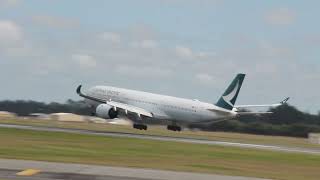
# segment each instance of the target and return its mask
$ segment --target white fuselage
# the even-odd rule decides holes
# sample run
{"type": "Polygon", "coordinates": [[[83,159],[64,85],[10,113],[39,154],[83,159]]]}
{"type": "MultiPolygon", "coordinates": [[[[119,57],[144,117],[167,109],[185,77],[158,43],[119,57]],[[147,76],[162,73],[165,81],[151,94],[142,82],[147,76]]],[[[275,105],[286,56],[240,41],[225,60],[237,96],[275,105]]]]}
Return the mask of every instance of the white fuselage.
{"type": "MultiPolygon", "coordinates": [[[[113,87],[105,86],[95,86],[87,91],[87,95],[105,100],[106,101],[114,101],[130,105],[144,109],[152,113],[154,118],[151,119],[168,121],[179,124],[188,124],[206,122],[232,118],[236,116],[236,112],[230,111],[223,108],[218,107],[212,104],[201,102],[197,100],[193,100],[167,96],[144,92],[113,87]]],[[[86,101],[93,106],[96,106],[100,103],[87,99],[86,101]]]]}

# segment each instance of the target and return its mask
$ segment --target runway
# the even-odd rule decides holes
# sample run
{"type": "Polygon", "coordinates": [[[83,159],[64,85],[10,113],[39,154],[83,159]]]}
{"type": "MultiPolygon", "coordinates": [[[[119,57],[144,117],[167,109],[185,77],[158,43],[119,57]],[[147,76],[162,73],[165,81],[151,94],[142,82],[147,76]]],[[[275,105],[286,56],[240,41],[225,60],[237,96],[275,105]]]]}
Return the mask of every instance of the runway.
{"type": "Polygon", "coordinates": [[[132,168],[114,167],[91,165],[78,164],[58,163],[22,160],[18,160],[0,159],[0,179],[4,179],[31,180],[58,180],[65,179],[69,180],[73,179],[82,180],[180,180],[178,179],[187,180],[193,180],[197,179],[206,180],[262,180],[264,179],[255,178],[232,176],[216,175],[210,174],[206,174],[183,172],[179,172],[159,170],[146,169],[132,168]],[[16,173],[30,168],[39,170],[37,174],[26,176],[18,176],[16,173]]]}
{"type": "Polygon", "coordinates": [[[52,127],[42,127],[34,126],[18,125],[0,124],[0,127],[9,128],[23,129],[27,130],[44,131],[58,132],[75,133],[93,135],[117,137],[133,138],[153,140],[164,141],[168,141],[188,143],[215,145],[235,147],[248,148],[267,150],[287,152],[298,153],[302,153],[320,155],[320,150],[314,149],[303,148],[299,148],[280,146],[266,145],[258,144],[254,144],[238,143],[232,142],[216,141],[199,139],[189,138],[174,137],[164,136],[146,135],[127,133],[100,131],[77,129],[56,128],[52,127]]]}

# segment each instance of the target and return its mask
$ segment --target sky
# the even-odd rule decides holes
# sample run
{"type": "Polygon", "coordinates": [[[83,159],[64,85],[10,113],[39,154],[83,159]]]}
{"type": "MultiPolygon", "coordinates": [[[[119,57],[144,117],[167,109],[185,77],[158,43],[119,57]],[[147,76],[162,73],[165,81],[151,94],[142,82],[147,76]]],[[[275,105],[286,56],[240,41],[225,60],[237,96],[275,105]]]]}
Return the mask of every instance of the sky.
{"type": "Polygon", "coordinates": [[[0,100],[15,100],[19,99],[49,102],[64,102],[68,99],[80,100],[75,91],[77,85],[82,84],[85,89],[95,85],[108,85],[200,100],[214,104],[237,73],[245,73],[247,76],[236,104],[261,104],[279,102],[287,96],[291,97],[290,104],[310,113],[317,113],[320,109],[320,26],[318,22],[320,1],[312,0],[305,1],[299,0],[267,0],[263,1],[251,0],[235,1],[231,0],[93,0],[0,0],[0,100]]]}

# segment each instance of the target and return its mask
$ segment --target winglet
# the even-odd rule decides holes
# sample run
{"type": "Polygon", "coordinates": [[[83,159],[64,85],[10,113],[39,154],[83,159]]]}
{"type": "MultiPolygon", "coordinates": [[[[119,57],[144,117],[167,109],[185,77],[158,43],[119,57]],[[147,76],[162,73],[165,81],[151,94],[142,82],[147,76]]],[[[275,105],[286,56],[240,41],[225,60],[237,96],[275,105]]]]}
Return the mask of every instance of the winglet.
{"type": "Polygon", "coordinates": [[[76,90],[76,93],[80,96],[84,98],[89,99],[100,103],[104,103],[107,102],[103,99],[102,99],[95,97],[84,94],[81,92],[82,85],[79,85],[76,90]]]}
{"type": "Polygon", "coordinates": [[[289,102],[290,97],[287,97],[287,98],[280,102],[280,104],[283,104],[281,105],[286,104],[287,104],[288,100],[289,102]]]}
{"type": "Polygon", "coordinates": [[[77,94],[79,95],[83,94],[81,92],[82,85],[79,85],[76,90],[77,94]]]}

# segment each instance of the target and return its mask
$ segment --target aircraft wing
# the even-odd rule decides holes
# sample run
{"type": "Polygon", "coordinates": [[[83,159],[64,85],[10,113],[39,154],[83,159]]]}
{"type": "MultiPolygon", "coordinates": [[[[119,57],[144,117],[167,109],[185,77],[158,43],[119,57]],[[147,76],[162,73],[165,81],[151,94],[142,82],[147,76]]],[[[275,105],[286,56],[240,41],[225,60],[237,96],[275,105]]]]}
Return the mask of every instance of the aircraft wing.
{"type": "Polygon", "coordinates": [[[144,109],[134,106],[118,102],[114,101],[108,101],[105,103],[115,108],[116,110],[117,108],[125,110],[127,112],[132,112],[138,114],[138,116],[142,115],[148,117],[153,117],[153,114],[150,112],[144,109]]]}
{"type": "Polygon", "coordinates": [[[260,105],[238,105],[233,107],[237,109],[241,108],[245,108],[258,107],[276,107],[286,104],[287,102],[290,98],[288,97],[279,103],[274,104],[260,105]]]}
{"type": "Polygon", "coordinates": [[[153,117],[153,113],[150,112],[144,109],[134,106],[123,103],[118,102],[110,100],[111,101],[107,101],[103,99],[86,95],[81,92],[81,85],[79,85],[76,91],[78,95],[84,98],[92,100],[100,103],[104,103],[109,105],[116,109],[121,109],[125,111],[126,113],[129,112],[136,113],[140,118],[140,114],[141,115],[148,117],[153,117]]]}

